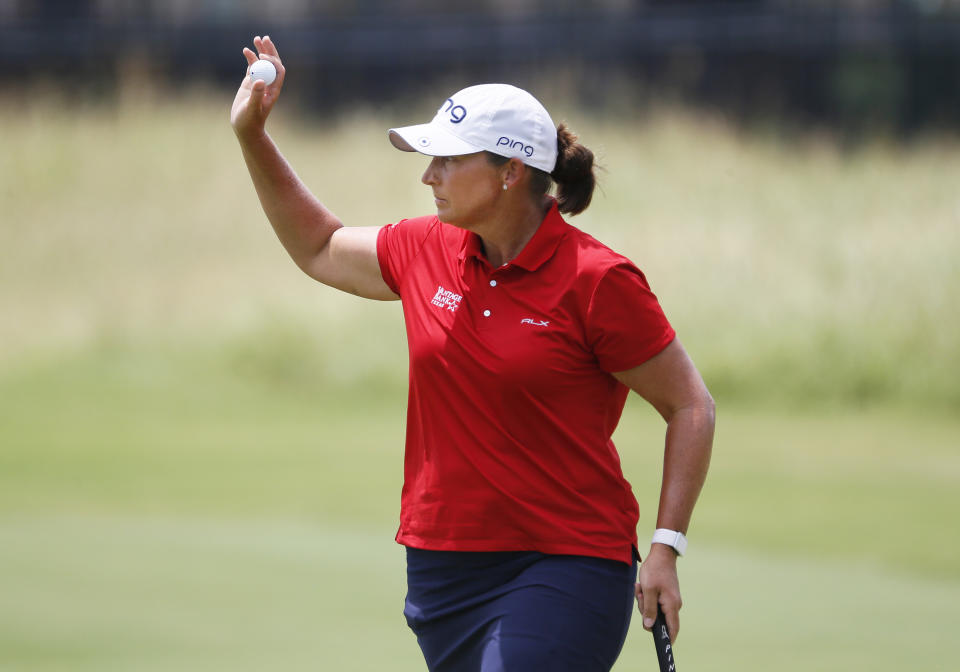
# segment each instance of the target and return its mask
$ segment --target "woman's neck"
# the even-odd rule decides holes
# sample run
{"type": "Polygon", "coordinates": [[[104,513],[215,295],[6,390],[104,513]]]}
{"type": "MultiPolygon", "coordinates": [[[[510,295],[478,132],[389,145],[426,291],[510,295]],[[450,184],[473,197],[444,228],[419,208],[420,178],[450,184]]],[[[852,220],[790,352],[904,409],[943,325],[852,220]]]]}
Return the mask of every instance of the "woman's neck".
{"type": "Polygon", "coordinates": [[[550,205],[549,200],[539,206],[527,200],[525,206],[506,213],[476,232],[481,238],[485,255],[491,266],[495,268],[507,264],[518,256],[537,231],[550,205]]]}

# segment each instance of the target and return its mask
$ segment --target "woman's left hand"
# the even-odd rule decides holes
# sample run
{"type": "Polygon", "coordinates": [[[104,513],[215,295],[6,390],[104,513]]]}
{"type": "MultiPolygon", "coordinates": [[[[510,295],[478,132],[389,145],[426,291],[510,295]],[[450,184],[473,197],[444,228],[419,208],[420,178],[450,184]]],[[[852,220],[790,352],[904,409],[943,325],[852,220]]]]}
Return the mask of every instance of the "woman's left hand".
{"type": "Polygon", "coordinates": [[[647,631],[652,630],[657,614],[658,604],[664,613],[671,641],[675,644],[679,631],[679,611],[682,605],[677,572],[677,555],[673,549],[663,544],[653,544],[646,559],[642,562],[639,573],[639,581],[636,585],[636,596],[638,607],[643,619],[643,626],[647,631]]]}
{"type": "MultiPolygon", "coordinates": [[[[633,369],[613,374],[617,379],[649,401],[667,422],[663,476],[656,527],[684,531],[688,528],[695,503],[705,480],[710,460],[715,420],[714,403],[693,363],[680,343],[676,339],[661,352],[633,369]]],[[[657,615],[657,605],[663,610],[670,636],[674,641],[678,635],[681,599],[677,574],[677,555],[672,547],[662,544],[651,544],[649,555],[641,565],[636,593],[645,629],[651,630],[657,615]]]]}

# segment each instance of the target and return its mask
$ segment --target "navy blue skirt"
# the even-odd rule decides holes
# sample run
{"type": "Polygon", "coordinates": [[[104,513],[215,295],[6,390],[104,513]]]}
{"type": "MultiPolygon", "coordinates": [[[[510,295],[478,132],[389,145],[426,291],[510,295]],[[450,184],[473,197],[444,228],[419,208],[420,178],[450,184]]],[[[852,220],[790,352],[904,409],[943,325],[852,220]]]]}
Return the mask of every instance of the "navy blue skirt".
{"type": "Polygon", "coordinates": [[[616,661],[625,640],[633,609],[637,565],[590,557],[523,552],[462,552],[428,551],[407,547],[408,592],[404,612],[409,627],[415,632],[430,672],[529,672],[535,670],[590,672],[608,672],[616,661]]]}

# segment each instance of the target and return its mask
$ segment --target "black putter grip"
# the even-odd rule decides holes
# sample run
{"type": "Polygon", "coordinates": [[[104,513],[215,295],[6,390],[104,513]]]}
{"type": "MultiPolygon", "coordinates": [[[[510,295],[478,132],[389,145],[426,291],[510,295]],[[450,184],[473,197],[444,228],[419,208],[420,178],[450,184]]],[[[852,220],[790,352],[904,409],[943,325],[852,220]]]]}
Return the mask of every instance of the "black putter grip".
{"type": "Polygon", "coordinates": [[[676,667],[673,654],[673,649],[664,614],[658,605],[658,612],[652,632],[654,640],[659,666],[661,672],[676,672],[676,667]]]}

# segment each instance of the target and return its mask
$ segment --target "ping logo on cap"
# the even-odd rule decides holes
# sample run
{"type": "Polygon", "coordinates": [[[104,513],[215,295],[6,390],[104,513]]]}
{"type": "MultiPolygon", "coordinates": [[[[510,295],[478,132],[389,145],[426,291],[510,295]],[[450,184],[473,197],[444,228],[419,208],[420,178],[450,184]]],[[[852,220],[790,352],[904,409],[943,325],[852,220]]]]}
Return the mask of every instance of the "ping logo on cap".
{"type": "Polygon", "coordinates": [[[449,113],[451,123],[457,124],[463,121],[467,115],[467,110],[461,105],[457,105],[452,98],[448,98],[443,109],[445,112],[449,113]]]}
{"type": "Polygon", "coordinates": [[[524,153],[528,157],[532,157],[535,151],[533,146],[524,144],[521,140],[514,140],[505,136],[501,136],[496,143],[498,147],[503,146],[509,147],[511,149],[518,149],[524,153]]]}

